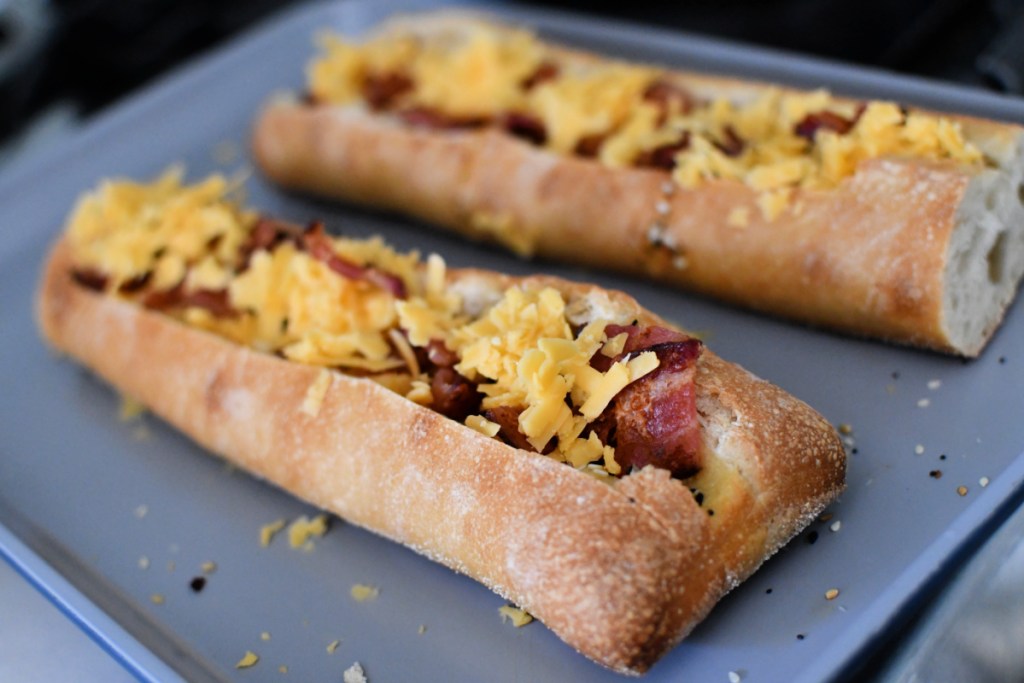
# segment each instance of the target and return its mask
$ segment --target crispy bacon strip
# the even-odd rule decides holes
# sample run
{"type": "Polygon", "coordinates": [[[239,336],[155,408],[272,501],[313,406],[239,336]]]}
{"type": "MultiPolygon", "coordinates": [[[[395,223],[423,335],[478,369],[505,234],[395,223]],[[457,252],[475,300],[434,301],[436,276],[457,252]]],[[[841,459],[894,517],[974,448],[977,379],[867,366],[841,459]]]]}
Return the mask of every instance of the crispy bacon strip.
{"type": "Polygon", "coordinates": [[[374,111],[379,111],[390,108],[399,97],[413,90],[414,82],[408,75],[398,72],[385,72],[385,73],[366,75],[362,85],[362,96],[374,111]]]}
{"type": "Polygon", "coordinates": [[[392,293],[397,298],[402,299],[406,298],[407,293],[405,285],[401,278],[374,267],[361,266],[341,257],[336,253],[328,235],[324,230],[322,223],[317,222],[310,225],[301,236],[302,246],[313,258],[322,262],[335,272],[348,279],[365,281],[392,293]]]}
{"type": "Polygon", "coordinates": [[[585,136],[578,141],[574,149],[574,154],[586,158],[596,158],[600,152],[602,146],[608,136],[607,134],[598,133],[585,136]]]}
{"type": "Polygon", "coordinates": [[[122,283],[118,288],[121,293],[129,294],[140,291],[148,284],[152,277],[152,271],[148,271],[122,283]]]}
{"type": "Polygon", "coordinates": [[[519,417],[524,409],[507,406],[499,406],[483,412],[483,416],[487,419],[498,424],[500,428],[498,436],[506,443],[518,449],[536,452],[533,446],[519,428],[519,417]]]}
{"type": "Polygon", "coordinates": [[[712,144],[727,156],[732,157],[736,157],[742,154],[746,146],[744,140],[739,136],[731,125],[724,126],[722,138],[712,144]]]}
{"type": "Polygon", "coordinates": [[[425,107],[414,107],[399,111],[398,115],[404,123],[411,126],[444,130],[453,129],[478,128],[487,124],[488,120],[484,117],[472,117],[448,115],[436,109],[425,107]]]}
{"type": "Polygon", "coordinates": [[[605,328],[605,334],[609,340],[624,332],[628,335],[621,353],[612,359],[599,352],[595,354],[591,360],[591,366],[602,372],[606,372],[612,364],[626,356],[645,350],[657,345],[672,342],[683,342],[692,338],[679,331],[659,326],[649,326],[608,324],[605,328]]]}
{"type": "Polygon", "coordinates": [[[592,426],[604,443],[616,447],[615,457],[624,472],[647,465],[654,465],[671,471],[673,475],[682,478],[693,474],[700,469],[700,429],[697,416],[693,380],[697,361],[703,347],[701,342],[675,330],[659,326],[613,325],[604,328],[609,339],[625,332],[628,336],[621,353],[612,359],[598,352],[590,362],[594,368],[605,372],[611,364],[627,356],[646,351],[653,351],[659,359],[658,369],[625,387],[592,426]]]}
{"type": "Polygon", "coordinates": [[[498,123],[507,133],[539,146],[544,144],[547,139],[547,131],[542,121],[531,115],[518,112],[507,112],[498,117],[498,123]]]}
{"type": "Polygon", "coordinates": [[[675,477],[684,478],[699,471],[702,464],[700,456],[700,429],[698,421],[693,380],[702,345],[698,339],[660,343],[642,350],[655,352],[660,362],[656,370],[629,385],[618,394],[609,408],[596,422],[595,429],[606,444],[615,445],[615,459],[625,471],[652,465],[669,470],[675,477]]]}
{"type": "Polygon", "coordinates": [[[431,389],[433,400],[431,407],[436,411],[459,422],[464,422],[469,415],[478,414],[483,395],[479,392],[475,383],[460,374],[451,367],[439,367],[431,379],[431,389]]]}
{"type": "Polygon", "coordinates": [[[673,105],[677,107],[679,113],[686,114],[690,112],[698,101],[691,93],[681,86],[668,81],[659,79],[651,83],[644,91],[642,99],[657,106],[660,111],[659,124],[663,123],[673,105]]]}
{"type": "Polygon", "coordinates": [[[860,104],[852,118],[846,118],[834,112],[824,110],[808,114],[794,126],[794,134],[813,142],[818,131],[822,129],[833,131],[840,135],[846,134],[856,125],[866,108],[866,104],[860,104]]]}
{"type": "Polygon", "coordinates": [[[532,74],[522,81],[521,85],[524,90],[530,90],[544,82],[552,80],[558,77],[560,71],[558,65],[551,62],[542,62],[532,74]]]}
{"type": "Polygon", "coordinates": [[[448,349],[444,342],[439,339],[433,339],[428,344],[426,348],[426,354],[429,362],[438,367],[452,367],[459,362],[459,356],[454,352],[448,349]]]}
{"type": "Polygon", "coordinates": [[[634,166],[656,168],[671,171],[676,167],[676,155],[690,146],[690,131],[684,131],[680,140],[674,143],[668,143],[652,149],[641,152],[634,161],[634,166]]]}
{"type": "Polygon", "coordinates": [[[302,249],[302,229],[292,224],[269,217],[260,217],[247,239],[239,248],[240,270],[244,271],[248,268],[252,255],[257,251],[262,250],[269,251],[285,241],[290,241],[298,247],[302,249]]]}
{"type": "Polygon", "coordinates": [[[98,271],[87,268],[75,268],[71,273],[72,280],[81,286],[91,290],[100,292],[104,291],[108,283],[108,277],[104,274],[98,271]]]}
{"type": "Polygon", "coordinates": [[[147,308],[161,311],[178,308],[195,307],[206,309],[214,316],[220,318],[236,317],[240,313],[230,304],[229,295],[226,289],[214,290],[202,289],[186,293],[183,281],[171,289],[149,292],[143,299],[142,303],[147,308]]]}

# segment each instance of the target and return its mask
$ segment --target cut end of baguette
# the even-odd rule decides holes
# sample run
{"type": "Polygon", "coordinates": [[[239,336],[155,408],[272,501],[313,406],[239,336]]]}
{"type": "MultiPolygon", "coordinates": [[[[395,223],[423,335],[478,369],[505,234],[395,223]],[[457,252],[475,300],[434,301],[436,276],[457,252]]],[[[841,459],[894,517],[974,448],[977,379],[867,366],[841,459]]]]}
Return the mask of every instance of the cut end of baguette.
{"type": "Polygon", "coordinates": [[[1002,160],[1002,168],[982,171],[968,186],[956,216],[956,228],[951,236],[947,256],[943,304],[946,333],[951,349],[964,356],[976,357],[1000,323],[1007,308],[1014,298],[1024,272],[1024,139],[1018,140],[1013,154],[1002,160]]]}

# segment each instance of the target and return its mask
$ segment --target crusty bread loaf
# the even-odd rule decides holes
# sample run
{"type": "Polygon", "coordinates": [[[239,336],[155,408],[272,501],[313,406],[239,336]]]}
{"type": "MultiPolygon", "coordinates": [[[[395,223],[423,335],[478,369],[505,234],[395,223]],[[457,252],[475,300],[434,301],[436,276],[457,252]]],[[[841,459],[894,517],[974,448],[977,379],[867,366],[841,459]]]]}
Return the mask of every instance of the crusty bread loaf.
{"type": "MultiPolygon", "coordinates": [[[[612,167],[584,157],[556,153],[507,134],[499,128],[447,129],[412,127],[387,112],[373,111],[364,104],[311,104],[292,98],[275,98],[261,112],[253,136],[254,155],[263,172],[283,186],[404,212],[477,239],[495,240],[520,253],[651,277],[739,305],[832,329],[969,356],[978,355],[1000,322],[1024,274],[1024,138],[1019,126],[963,117],[950,117],[985,160],[976,164],[902,157],[881,157],[862,161],[854,174],[832,187],[797,187],[778,216],[764,213],[758,191],[733,179],[710,179],[694,188],[674,186],[667,171],[634,167],[612,167]]],[[[765,85],[676,72],[661,75],[698,97],[747,100],[765,91],[765,85]]],[[[455,34],[474,20],[445,13],[386,23],[379,33],[455,34]]],[[[594,62],[598,57],[553,47],[565,62],[594,62]]]]}
{"type": "MultiPolygon", "coordinates": [[[[530,611],[574,648],[602,665],[624,673],[641,673],[692,629],[724,594],[746,577],[836,497],[844,484],[845,456],[834,430],[813,410],[776,387],[705,351],[697,368],[696,387],[706,465],[697,476],[683,482],[652,466],[615,480],[601,480],[545,456],[513,448],[414,403],[372,381],[286,360],[241,346],[121,298],[97,293],[73,281],[71,252],[66,240],[58,242],[47,264],[38,298],[38,322],[47,340],[207,448],[292,493],[476,579],[530,611]],[[330,385],[314,409],[308,409],[308,391],[327,372],[330,385]],[[687,486],[699,487],[705,497],[700,505],[687,486]]],[[[511,284],[556,286],[566,297],[574,324],[596,317],[626,323],[664,324],[625,295],[549,278],[519,280],[480,271],[463,271],[449,275],[467,302],[486,303],[511,284]]]]}

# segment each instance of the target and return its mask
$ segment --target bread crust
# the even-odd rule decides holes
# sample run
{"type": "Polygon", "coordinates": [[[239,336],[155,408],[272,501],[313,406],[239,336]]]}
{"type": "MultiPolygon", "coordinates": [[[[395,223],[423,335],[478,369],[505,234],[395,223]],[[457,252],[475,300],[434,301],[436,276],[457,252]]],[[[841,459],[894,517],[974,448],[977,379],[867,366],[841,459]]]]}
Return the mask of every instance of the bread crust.
{"type": "MultiPolygon", "coordinates": [[[[977,355],[998,324],[1024,273],[1024,210],[1017,195],[1024,171],[1024,137],[1019,126],[954,116],[991,161],[985,170],[953,163],[882,157],[862,163],[855,174],[829,189],[797,189],[783,213],[769,220],[760,212],[757,191],[736,180],[711,180],[694,189],[675,188],[665,193],[668,172],[637,168],[611,168],[593,160],[556,154],[492,129],[464,131],[415,129],[359,106],[315,106],[277,98],[260,112],[251,141],[258,166],[273,180],[286,187],[403,212],[472,237],[500,242],[520,253],[648,277],[752,309],[843,332],[966,355],[977,355]],[[979,211],[963,212],[967,198],[985,193],[985,206],[1006,203],[995,215],[1002,238],[981,234],[964,238],[988,242],[972,252],[974,280],[985,280],[985,258],[1009,262],[990,292],[980,293],[969,314],[952,305],[961,279],[950,261],[956,232],[976,230],[979,211]],[[984,316],[964,335],[962,316],[984,316]],[[746,211],[742,228],[729,219],[735,208],[746,211]],[[658,245],[651,242],[651,226],[663,223],[658,245]]],[[[765,85],[677,72],[672,77],[700,96],[748,97],[764,90],[765,85]]],[[[424,32],[459,26],[458,16],[421,17],[424,32]]],[[[593,56],[565,50],[568,60],[594,60],[593,56]]]]}
{"type": "MultiPolygon", "coordinates": [[[[695,379],[702,421],[717,421],[705,429],[705,448],[715,449],[723,471],[734,472],[716,492],[721,508],[710,518],[686,486],[663,470],[647,468],[609,484],[540,454],[517,450],[411,402],[376,383],[331,371],[331,383],[315,416],[301,410],[308,390],[323,370],[248,349],[122,299],[93,292],[72,282],[69,246],[57,243],[45,268],[37,302],[38,323],[49,344],[76,359],[208,449],[293,494],[472,577],[534,614],[571,646],[602,665],[623,673],[641,673],[688,633],[720,597],[748,575],[836,497],[844,485],[845,456],[834,430],[814,411],[786,393],[705,351],[695,379]]],[[[624,295],[550,278],[534,278],[521,282],[555,286],[573,299],[583,297],[647,323],[661,322],[624,295]]],[[[517,280],[480,271],[464,271],[452,277],[500,288],[517,280]]]]}

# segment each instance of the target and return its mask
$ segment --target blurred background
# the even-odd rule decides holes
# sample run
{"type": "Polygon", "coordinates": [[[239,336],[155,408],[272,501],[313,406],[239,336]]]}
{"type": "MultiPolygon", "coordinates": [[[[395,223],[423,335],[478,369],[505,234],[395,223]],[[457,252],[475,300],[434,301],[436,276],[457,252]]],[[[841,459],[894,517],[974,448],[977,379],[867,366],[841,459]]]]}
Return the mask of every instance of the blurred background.
{"type": "MultiPolygon", "coordinates": [[[[289,4],[271,0],[0,0],[0,160],[40,137],[75,124],[196,53],[210,48],[289,4]]],[[[531,4],[674,28],[829,57],[835,59],[1015,93],[1024,91],[1024,3],[1019,0],[716,0],[679,0],[667,11],[663,3],[565,1],[531,4]]]]}

